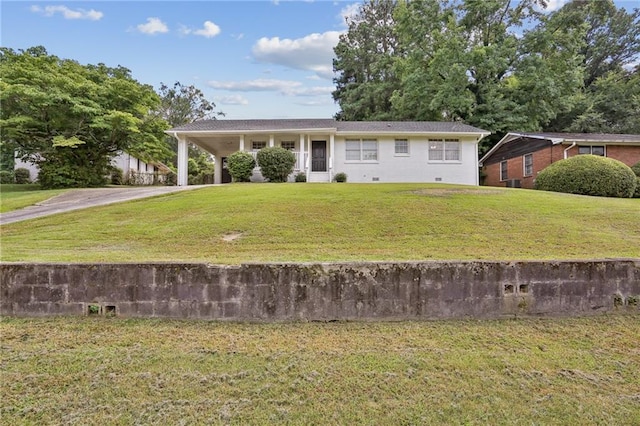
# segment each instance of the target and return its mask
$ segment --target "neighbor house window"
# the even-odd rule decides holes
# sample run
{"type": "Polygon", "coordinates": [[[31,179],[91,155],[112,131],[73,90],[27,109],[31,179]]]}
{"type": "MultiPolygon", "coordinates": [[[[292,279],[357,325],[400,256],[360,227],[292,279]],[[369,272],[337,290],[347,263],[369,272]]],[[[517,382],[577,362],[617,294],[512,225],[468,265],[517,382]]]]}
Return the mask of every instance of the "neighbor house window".
{"type": "Polygon", "coordinates": [[[295,150],[295,141],[282,141],[280,145],[281,145],[281,147],[288,150],[293,151],[295,150]]]}
{"type": "Polygon", "coordinates": [[[605,156],[605,147],[603,146],[579,146],[578,149],[578,153],[581,154],[588,154],[601,156],[605,156]]]}
{"type": "Polygon", "coordinates": [[[409,153],[409,141],[406,139],[396,139],[395,142],[395,154],[398,155],[408,155],[409,153]]]}
{"type": "Polygon", "coordinates": [[[524,177],[525,176],[532,176],[533,174],[533,154],[527,154],[523,156],[524,177]]]}
{"type": "Polygon", "coordinates": [[[461,156],[460,153],[460,141],[457,139],[429,139],[429,161],[460,161],[461,156]]]}
{"type": "Polygon", "coordinates": [[[503,181],[507,180],[508,178],[508,174],[507,161],[502,161],[500,164],[500,180],[503,181]]]}
{"type": "Polygon", "coordinates": [[[257,151],[266,147],[266,142],[264,141],[252,141],[252,149],[253,151],[257,151]]]}
{"type": "Polygon", "coordinates": [[[374,139],[347,139],[345,146],[345,157],[346,161],[378,161],[378,142],[374,139]]]}

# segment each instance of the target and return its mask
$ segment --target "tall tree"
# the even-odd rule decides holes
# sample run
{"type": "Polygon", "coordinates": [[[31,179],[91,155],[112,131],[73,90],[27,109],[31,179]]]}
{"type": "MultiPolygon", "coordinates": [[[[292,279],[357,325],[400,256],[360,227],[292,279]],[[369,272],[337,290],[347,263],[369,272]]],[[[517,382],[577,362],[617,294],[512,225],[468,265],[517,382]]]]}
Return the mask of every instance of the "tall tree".
{"type": "Polygon", "coordinates": [[[104,184],[111,158],[120,151],[126,150],[146,160],[160,161],[168,155],[163,133],[167,126],[166,122],[152,113],[158,107],[160,99],[151,86],[141,84],[132,78],[128,69],[121,67],[111,68],[102,64],[84,66],[75,61],[62,59],[49,54],[40,46],[17,52],[7,48],[0,48],[0,99],[3,108],[0,113],[1,139],[14,144],[20,157],[40,166],[40,182],[44,187],[97,186],[104,184]]]}
{"type": "Polygon", "coordinates": [[[335,118],[345,120],[384,120],[392,118],[390,97],[400,85],[395,73],[393,64],[400,50],[395,32],[394,10],[396,2],[392,0],[369,0],[362,5],[355,16],[347,19],[348,31],[340,37],[339,43],[335,48],[336,58],[332,64],[337,76],[334,80],[337,89],[333,92],[333,98],[340,104],[341,110],[335,118]]]}

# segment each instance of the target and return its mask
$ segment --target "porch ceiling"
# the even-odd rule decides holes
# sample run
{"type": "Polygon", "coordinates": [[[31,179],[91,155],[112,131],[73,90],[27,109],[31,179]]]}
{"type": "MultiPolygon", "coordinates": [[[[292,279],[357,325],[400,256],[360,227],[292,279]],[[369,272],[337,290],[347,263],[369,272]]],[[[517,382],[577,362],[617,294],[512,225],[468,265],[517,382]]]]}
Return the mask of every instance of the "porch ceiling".
{"type": "Polygon", "coordinates": [[[188,136],[187,139],[190,142],[195,144],[201,148],[212,154],[214,154],[222,149],[228,150],[229,149],[238,149],[240,137],[231,135],[223,135],[221,136],[201,136],[197,137],[193,136],[188,136]]]}

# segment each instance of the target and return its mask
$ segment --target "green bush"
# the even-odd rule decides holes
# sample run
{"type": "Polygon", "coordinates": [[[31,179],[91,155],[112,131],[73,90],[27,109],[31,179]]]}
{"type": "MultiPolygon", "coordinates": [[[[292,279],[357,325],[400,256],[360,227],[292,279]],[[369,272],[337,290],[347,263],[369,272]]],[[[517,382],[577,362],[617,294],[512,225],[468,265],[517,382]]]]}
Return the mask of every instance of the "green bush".
{"type": "Polygon", "coordinates": [[[0,184],[13,184],[14,182],[14,176],[13,172],[7,170],[4,170],[0,171],[0,184]]]}
{"type": "Polygon", "coordinates": [[[596,196],[617,197],[627,198],[633,196],[636,186],[636,177],[630,167],[619,161],[613,159],[592,155],[579,155],[552,164],[540,172],[536,178],[535,189],[550,191],[596,196]]]}
{"type": "Polygon", "coordinates": [[[633,195],[633,198],[640,198],[640,176],[636,176],[636,187],[635,191],[633,195]]]}
{"type": "Polygon", "coordinates": [[[175,172],[171,171],[166,174],[165,183],[166,186],[176,186],[177,184],[177,175],[175,172]]]}
{"type": "Polygon", "coordinates": [[[123,174],[123,170],[117,167],[113,167],[112,171],[111,169],[110,180],[112,185],[123,185],[124,179],[123,174]]]}
{"type": "Polygon", "coordinates": [[[281,147],[268,147],[260,150],[257,155],[257,162],[264,178],[271,182],[286,182],[289,175],[293,172],[296,160],[295,153],[281,147]]]}
{"type": "Polygon", "coordinates": [[[238,151],[231,154],[227,159],[227,168],[234,182],[249,182],[256,164],[255,160],[252,155],[247,152],[242,151],[238,151]]]}
{"type": "Polygon", "coordinates": [[[304,172],[300,172],[295,175],[295,182],[306,182],[307,180],[306,174],[304,172]]]}
{"type": "Polygon", "coordinates": [[[347,181],[347,177],[346,173],[342,172],[340,172],[335,175],[333,179],[334,181],[340,183],[345,182],[347,181]]]}
{"type": "Polygon", "coordinates": [[[16,184],[26,184],[30,183],[30,173],[28,169],[24,168],[17,168],[14,172],[14,179],[16,184]]]}
{"type": "Polygon", "coordinates": [[[632,171],[634,172],[636,176],[640,177],[640,162],[637,163],[631,167],[632,171]]]}

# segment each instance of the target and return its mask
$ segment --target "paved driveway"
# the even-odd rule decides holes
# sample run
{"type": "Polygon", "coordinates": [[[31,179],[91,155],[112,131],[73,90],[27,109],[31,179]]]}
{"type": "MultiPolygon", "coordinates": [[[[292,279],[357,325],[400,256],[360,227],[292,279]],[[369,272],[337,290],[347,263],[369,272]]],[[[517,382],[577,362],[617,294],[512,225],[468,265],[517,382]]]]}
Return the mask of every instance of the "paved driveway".
{"type": "Polygon", "coordinates": [[[21,221],[74,210],[143,198],[166,194],[179,191],[197,189],[213,185],[193,185],[191,186],[159,186],[137,187],[81,189],[74,189],[34,205],[21,209],[0,214],[0,225],[21,221]]]}

